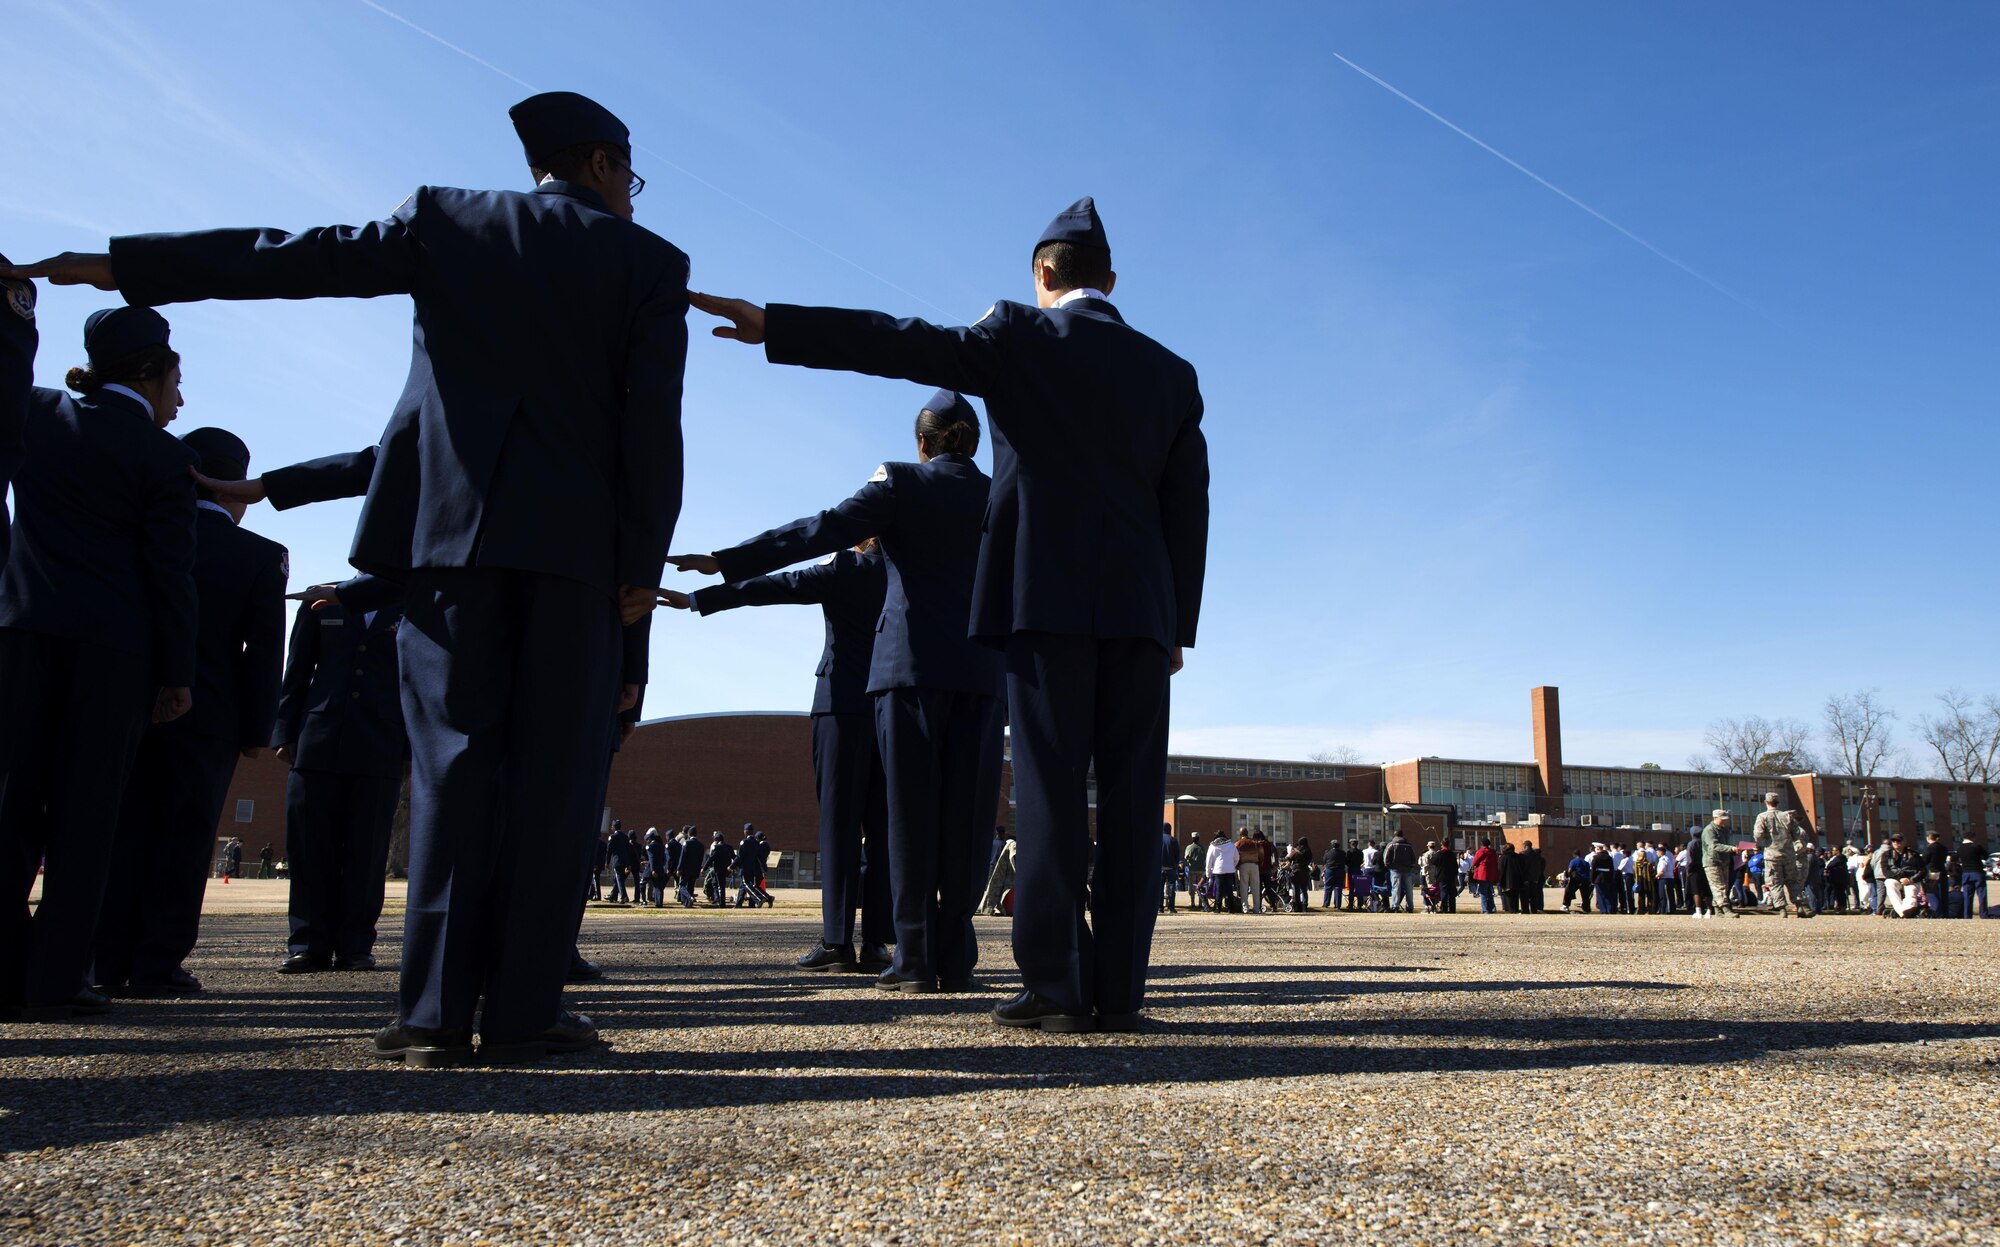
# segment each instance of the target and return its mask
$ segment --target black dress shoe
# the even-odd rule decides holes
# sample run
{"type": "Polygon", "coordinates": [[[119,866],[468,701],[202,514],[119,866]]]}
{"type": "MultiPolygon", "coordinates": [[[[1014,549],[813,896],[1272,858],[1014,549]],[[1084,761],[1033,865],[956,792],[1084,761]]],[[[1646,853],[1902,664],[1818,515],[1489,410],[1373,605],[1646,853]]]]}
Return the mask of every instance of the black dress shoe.
{"type": "Polygon", "coordinates": [[[890,969],[893,964],[893,959],[886,946],[881,944],[864,944],[852,969],[862,972],[880,974],[890,969]]]}
{"type": "Polygon", "coordinates": [[[605,973],[598,965],[578,955],[573,955],[566,977],[566,982],[572,984],[590,983],[603,981],[606,977],[605,973]]]}
{"type": "Polygon", "coordinates": [[[563,1009],[555,1025],[535,1036],[518,1040],[490,1040],[482,1033],[478,1055],[482,1062],[488,1064],[531,1064],[548,1055],[581,1051],[595,1046],[601,1041],[597,1029],[589,1018],[563,1009]]]}
{"type": "Polygon", "coordinates": [[[321,972],[329,969],[332,963],[330,957],[303,952],[289,955],[278,969],[280,973],[297,974],[321,972]]]}
{"type": "Polygon", "coordinates": [[[405,1065],[423,1068],[450,1068],[469,1064],[473,1054],[470,1033],[465,1030],[419,1028],[397,1021],[376,1034],[372,1042],[372,1055],[382,1059],[402,1061],[405,1065]]]}
{"type": "Polygon", "coordinates": [[[983,984],[973,976],[969,975],[960,978],[940,979],[940,991],[947,994],[974,994],[986,990],[983,984]]]}
{"type": "Polygon", "coordinates": [[[336,971],[351,972],[369,971],[376,968],[376,960],[372,954],[365,953],[358,956],[348,957],[336,957],[333,964],[336,971]]]}
{"type": "Polygon", "coordinates": [[[797,959],[795,964],[798,969],[810,971],[847,971],[855,968],[856,962],[851,947],[821,943],[811,951],[797,959]]]}
{"type": "Polygon", "coordinates": [[[184,969],[177,968],[163,976],[143,978],[136,976],[131,981],[128,994],[135,997],[156,998],[200,994],[205,990],[200,981],[184,969]]]}
{"type": "Polygon", "coordinates": [[[1109,1033],[1132,1033],[1141,1030],[1142,1014],[1136,1011],[1127,1013],[1100,1013],[1097,1018],[1099,1031],[1109,1033]]]}
{"type": "Polygon", "coordinates": [[[928,994],[937,992],[936,981],[927,977],[919,977],[900,974],[892,970],[882,974],[873,985],[881,990],[920,994],[928,994]]]}
{"type": "Polygon", "coordinates": [[[1090,1014],[1076,1015],[1066,1014],[1029,992],[1023,991],[1013,999],[993,1010],[992,1017],[997,1026],[1015,1028],[1038,1028],[1046,1032],[1067,1033],[1083,1033],[1097,1029],[1097,1019],[1090,1014]]]}
{"type": "Polygon", "coordinates": [[[27,1003],[12,1011],[12,1019],[24,1022],[51,1022],[104,1014],[111,1009],[111,998],[102,992],[86,987],[68,1000],[59,1002],[27,1003]]]}

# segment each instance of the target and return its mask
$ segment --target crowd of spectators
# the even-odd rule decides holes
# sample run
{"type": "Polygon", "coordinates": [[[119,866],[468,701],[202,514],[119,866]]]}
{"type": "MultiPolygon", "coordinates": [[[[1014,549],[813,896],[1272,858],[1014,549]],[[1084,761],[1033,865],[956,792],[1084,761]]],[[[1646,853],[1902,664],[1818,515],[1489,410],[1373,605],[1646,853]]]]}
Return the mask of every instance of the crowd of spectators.
{"type": "MultiPolygon", "coordinates": [[[[1191,908],[1209,912],[1307,912],[1317,889],[1320,909],[1356,912],[1456,913],[1461,895],[1485,913],[1544,913],[1545,890],[1561,888],[1560,913],[1712,915],[1758,908],[1772,902],[1764,883],[1764,852],[1753,845],[1728,845],[1726,863],[1704,861],[1700,836],[1678,846],[1665,841],[1591,844],[1554,869],[1532,841],[1517,848],[1503,838],[1483,837],[1462,850],[1431,840],[1420,850],[1399,832],[1388,840],[1334,844],[1316,858],[1306,837],[1280,849],[1260,830],[1243,829],[1181,844],[1169,828],[1164,836],[1162,912],[1177,910],[1182,894],[1191,908]],[[1717,906],[1708,877],[1713,864],[1726,868],[1727,894],[1717,906]]],[[[1878,845],[1812,849],[1805,854],[1805,913],[1870,914],[1892,919],[1987,917],[1987,881],[1994,873],[1983,845],[1968,836],[1954,846],[1934,831],[1916,846],[1897,833],[1878,845]]]]}

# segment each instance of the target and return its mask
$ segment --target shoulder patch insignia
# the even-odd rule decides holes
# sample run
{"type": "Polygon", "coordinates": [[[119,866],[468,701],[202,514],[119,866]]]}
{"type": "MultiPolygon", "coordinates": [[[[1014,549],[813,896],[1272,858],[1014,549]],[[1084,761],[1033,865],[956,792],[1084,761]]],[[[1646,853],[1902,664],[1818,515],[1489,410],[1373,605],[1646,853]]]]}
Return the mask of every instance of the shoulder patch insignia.
{"type": "Polygon", "coordinates": [[[20,318],[31,321],[35,320],[36,292],[32,282],[9,279],[0,279],[0,289],[4,289],[7,308],[20,318]]]}
{"type": "Polygon", "coordinates": [[[876,483],[885,482],[889,476],[889,466],[885,463],[880,465],[869,479],[870,483],[876,483]]]}

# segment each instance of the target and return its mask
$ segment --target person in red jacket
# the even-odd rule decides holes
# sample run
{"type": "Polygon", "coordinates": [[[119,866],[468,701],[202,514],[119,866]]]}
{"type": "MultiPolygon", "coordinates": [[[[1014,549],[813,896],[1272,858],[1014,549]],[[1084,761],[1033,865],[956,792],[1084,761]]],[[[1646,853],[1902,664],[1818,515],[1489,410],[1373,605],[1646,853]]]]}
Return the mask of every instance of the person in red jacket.
{"type": "Polygon", "coordinates": [[[1495,912],[1495,886],[1499,878],[1499,862],[1490,837],[1482,837],[1478,848],[1473,855],[1471,877],[1475,890],[1478,895],[1482,913],[1489,914],[1495,912]]]}

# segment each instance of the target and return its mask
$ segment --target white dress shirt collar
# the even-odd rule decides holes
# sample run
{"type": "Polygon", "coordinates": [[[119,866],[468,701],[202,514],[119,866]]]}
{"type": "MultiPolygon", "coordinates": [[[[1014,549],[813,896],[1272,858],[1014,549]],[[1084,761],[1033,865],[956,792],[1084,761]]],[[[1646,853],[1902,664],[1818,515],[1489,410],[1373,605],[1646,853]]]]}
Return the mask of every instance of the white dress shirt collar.
{"type": "Polygon", "coordinates": [[[1057,308],[1065,307],[1072,302],[1083,299],[1092,299],[1108,303],[1111,302],[1105,293],[1094,288],[1077,288],[1066,292],[1056,299],[1053,306],[1057,308]]]}
{"type": "Polygon", "coordinates": [[[144,397],[128,387],[117,383],[107,383],[101,387],[102,390],[117,393],[127,397],[139,403],[144,409],[148,419],[152,420],[155,416],[153,405],[144,397]]]}

